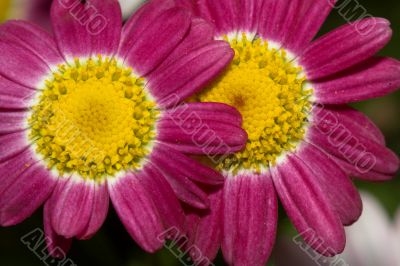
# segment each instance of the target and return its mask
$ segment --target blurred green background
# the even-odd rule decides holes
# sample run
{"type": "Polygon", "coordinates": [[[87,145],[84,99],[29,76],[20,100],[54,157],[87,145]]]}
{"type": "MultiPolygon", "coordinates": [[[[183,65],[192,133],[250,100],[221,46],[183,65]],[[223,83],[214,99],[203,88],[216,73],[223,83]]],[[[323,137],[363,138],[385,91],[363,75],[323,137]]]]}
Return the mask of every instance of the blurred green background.
{"type": "MultiPolygon", "coordinates": [[[[128,266],[173,266],[182,264],[168,251],[163,250],[155,254],[147,254],[138,247],[125,231],[114,211],[111,209],[107,219],[101,230],[91,239],[87,241],[75,241],[68,256],[78,265],[92,265],[103,266],[107,265],[128,266]]],[[[39,210],[30,218],[18,226],[7,228],[0,228],[0,265],[9,266],[20,266],[24,265],[37,266],[45,265],[19,241],[22,236],[36,228],[42,228],[42,210],[39,210]]],[[[353,105],[367,114],[380,128],[386,137],[388,147],[400,155],[400,93],[398,92],[382,98],[371,100],[353,105]]],[[[400,59],[400,0],[364,0],[359,3],[364,6],[370,15],[387,18],[391,21],[394,32],[393,39],[380,54],[400,59]]],[[[376,183],[356,182],[358,187],[375,195],[380,200],[391,216],[400,208],[400,180],[397,176],[393,181],[382,183],[376,183]]],[[[320,34],[327,32],[345,23],[344,19],[334,10],[329,17],[320,34]]],[[[286,217],[283,214],[280,220],[278,238],[293,235],[294,231],[286,217]]],[[[215,264],[224,265],[220,255],[215,264]]],[[[5,0],[1,0],[0,9],[5,7],[5,0]]],[[[273,264],[273,255],[270,263],[273,264]]]]}

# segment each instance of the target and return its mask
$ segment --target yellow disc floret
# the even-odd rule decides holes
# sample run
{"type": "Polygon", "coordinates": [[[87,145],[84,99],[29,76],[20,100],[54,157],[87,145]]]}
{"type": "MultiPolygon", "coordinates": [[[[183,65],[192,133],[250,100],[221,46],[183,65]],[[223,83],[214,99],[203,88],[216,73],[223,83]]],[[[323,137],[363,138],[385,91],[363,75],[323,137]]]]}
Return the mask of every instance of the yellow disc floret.
{"type": "Polygon", "coordinates": [[[249,169],[257,171],[274,164],[279,156],[295,148],[297,143],[303,139],[305,132],[305,126],[308,122],[307,118],[311,105],[309,99],[312,93],[312,89],[305,89],[305,79],[301,67],[295,65],[288,58],[286,52],[282,49],[270,48],[268,42],[260,39],[248,40],[244,33],[239,38],[231,39],[226,38],[235,52],[235,56],[232,62],[224,74],[197,97],[201,102],[222,102],[236,107],[243,116],[243,126],[248,134],[248,141],[245,149],[226,158],[217,168],[232,171],[243,169],[249,169]]]}
{"type": "Polygon", "coordinates": [[[60,65],[50,78],[45,82],[45,86],[40,92],[38,103],[32,108],[32,112],[28,122],[31,129],[29,138],[35,144],[37,153],[41,155],[47,163],[49,168],[55,168],[62,174],[76,173],[85,178],[97,179],[115,175],[119,171],[139,168],[142,161],[149,152],[153,140],[155,136],[155,124],[158,114],[155,103],[149,97],[144,88],[144,78],[138,78],[133,74],[131,69],[120,66],[115,59],[103,58],[99,56],[82,61],[76,58],[74,64],[60,65]]]}

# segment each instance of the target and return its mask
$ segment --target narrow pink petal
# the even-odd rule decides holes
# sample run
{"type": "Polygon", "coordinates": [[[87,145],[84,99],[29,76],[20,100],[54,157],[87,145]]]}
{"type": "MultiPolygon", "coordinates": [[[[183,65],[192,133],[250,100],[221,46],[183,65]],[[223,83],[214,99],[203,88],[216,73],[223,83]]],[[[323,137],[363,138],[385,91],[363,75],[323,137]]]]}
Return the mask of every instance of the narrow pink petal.
{"type": "Polygon", "coordinates": [[[326,256],[331,256],[342,252],[345,246],[345,233],[341,221],[331,208],[327,196],[321,188],[317,178],[311,170],[301,161],[295,157],[288,156],[284,162],[282,162],[271,170],[275,188],[278,193],[281,202],[294,226],[303,237],[306,243],[320,253],[326,256]]]}
{"type": "MultiPolygon", "coordinates": [[[[162,63],[161,65],[157,67],[157,72],[161,72],[167,68],[172,64],[173,64],[182,57],[182,55],[188,54],[193,51],[213,41],[214,37],[214,29],[212,24],[202,19],[198,18],[193,18],[190,29],[187,35],[181,43],[170,54],[162,63]]],[[[153,75],[151,72],[147,78],[151,80],[153,75]]]]}
{"type": "Polygon", "coordinates": [[[33,54],[38,57],[50,67],[58,64],[63,62],[63,59],[57,49],[57,46],[54,40],[50,35],[50,34],[35,25],[28,22],[22,21],[17,21],[11,20],[1,25],[0,29],[0,33],[2,37],[2,40],[6,40],[13,43],[20,45],[33,54]]]}
{"type": "Polygon", "coordinates": [[[23,151],[28,148],[29,144],[26,139],[26,132],[15,132],[17,133],[13,133],[4,135],[0,135],[0,163],[4,162],[13,157],[17,155],[23,151]]]}
{"type": "Polygon", "coordinates": [[[313,42],[307,49],[302,56],[300,63],[306,70],[307,77],[312,80],[320,79],[339,72],[355,65],[371,57],[386,45],[390,39],[392,34],[390,24],[387,20],[379,18],[369,18],[351,24],[347,24],[327,34],[313,42]]]}
{"type": "Polygon", "coordinates": [[[161,142],[164,142],[182,152],[202,155],[229,154],[241,150],[247,142],[247,134],[241,127],[242,117],[234,108],[218,103],[188,103],[171,110],[166,111],[164,116],[158,124],[158,129],[159,133],[157,137],[161,142]]]}
{"type": "Polygon", "coordinates": [[[168,107],[175,103],[170,101],[171,94],[175,95],[178,99],[183,100],[201,90],[227,66],[233,57],[234,53],[229,44],[223,41],[213,41],[187,54],[182,55],[180,59],[167,67],[160,70],[156,70],[151,76],[149,80],[149,88],[151,92],[159,101],[163,107],[168,107]]]}
{"type": "Polygon", "coordinates": [[[161,204],[153,202],[149,192],[145,189],[136,175],[140,175],[141,173],[133,175],[129,174],[121,179],[108,183],[110,195],[113,205],[118,215],[131,237],[147,252],[155,252],[163,246],[163,241],[161,241],[157,238],[163,233],[164,229],[161,219],[158,212],[156,204],[161,204]]]}
{"type": "Polygon", "coordinates": [[[301,54],[317,34],[334,6],[334,2],[337,0],[328,0],[324,1],[316,0],[297,0],[291,1],[292,6],[296,1],[300,3],[297,9],[291,9],[288,11],[295,11],[292,15],[295,19],[287,27],[285,37],[284,46],[291,51],[295,52],[297,54],[301,54]]]}
{"type": "Polygon", "coordinates": [[[91,208],[89,221],[85,229],[76,237],[79,239],[88,239],[92,237],[100,228],[104,222],[107,216],[109,207],[109,197],[108,188],[105,181],[104,183],[98,184],[95,183],[93,189],[94,189],[93,200],[93,205],[91,208]]]}
{"type": "Polygon", "coordinates": [[[51,10],[51,18],[54,32],[57,43],[60,50],[66,59],[73,57],[82,57],[100,54],[112,55],[117,51],[120,39],[120,35],[122,24],[121,11],[117,0],[92,0],[83,2],[79,1],[54,1],[51,10]]]}
{"type": "Polygon", "coordinates": [[[0,38],[0,75],[12,81],[27,87],[31,88],[36,89],[43,80],[46,75],[51,71],[47,64],[43,60],[30,50],[29,50],[23,45],[16,43],[11,42],[0,38]]]}
{"type": "Polygon", "coordinates": [[[51,173],[39,163],[37,162],[29,166],[26,164],[20,165],[20,167],[14,170],[17,172],[9,173],[14,176],[9,177],[2,177],[2,179],[12,180],[12,182],[7,182],[8,186],[2,189],[0,201],[0,224],[3,226],[9,226],[17,224],[21,222],[30,216],[31,216],[34,211],[39,208],[50,195],[54,188],[57,182],[55,178],[51,176],[51,173]]]}
{"type": "Polygon", "coordinates": [[[210,202],[210,209],[199,212],[198,210],[190,209],[187,214],[186,224],[187,224],[189,242],[187,244],[186,248],[191,256],[193,261],[197,263],[197,265],[209,265],[215,258],[221,245],[222,237],[222,189],[216,191],[212,191],[209,196],[210,202]]]}
{"type": "Polygon", "coordinates": [[[300,12],[301,6],[301,1],[297,0],[268,0],[263,2],[258,28],[258,33],[265,39],[276,42],[282,45],[284,45],[287,39],[294,33],[292,27],[295,23],[298,18],[300,12]]]}
{"type": "Polygon", "coordinates": [[[58,258],[65,258],[65,256],[69,250],[72,244],[72,239],[67,239],[61,236],[57,235],[52,227],[51,220],[51,213],[53,210],[52,202],[48,201],[44,204],[43,217],[44,226],[44,230],[46,237],[46,241],[48,253],[52,256],[58,258]]]}
{"type": "Polygon", "coordinates": [[[225,0],[213,1],[215,0],[198,0],[197,3],[199,12],[202,17],[215,24],[217,37],[237,30],[239,25],[238,16],[240,12],[238,9],[238,5],[237,1],[225,0]]]}
{"type": "Polygon", "coordinates": [[[385,139],[383,134],[379,128],[364,114],[362,112],[358,111],[351,107],[344,105],[340,105],[336,106],[332,106],[326,107],[314,106],[313,120],[315,120],[315,123],[322,132],[330,133],[334,128],[341,124],[353,132],[357,132],[371,139],[380,144],[385,145],[385,139]]]}
{"type": "Polygon", "coordinates": [[[241,175],[228,177],[224,189],[224,209],[223,213],[224,227],[222,250],[226,261],[231,265],[249,265],[260,266],[265,265],[268,259],[274,245],[277,227],[278,209],[277,199],[270,174],[262,175],[255,175],[241,175]]]}
{"type": "Polygon", "coordinates": [[[238,0],[238,9],[239,11],[237,15],[238,17],[238,23],[239,27],[238,29],[244,32],[248,32],[252,33],[254,32],[258,32],[258,27],[261,15],[263,11],[263,7],[262,6],[265,1],[263,0],[238,0]]]}
{"type": "Polygon", "coordinates": [[[223,182],[223,178],[216,172],[201,165],[197,162],[188,158],[184,158],[182,154],[178,158],[174,156],[181,154],[175,151],[171,148],[160,145],[156,148],[154,148],[150,160],[159,170],[169,183],[177,196],[182,202],[199,209],[204,209],[209,207],[209,202],[206,193],[193,181],[202,180],[202,182],[223,182]],[[185,159],[185,164],[181,164],[181,159],[185,159]],[[212,174],[209,176],[203,174],[208,172],[212,174]]]}
{"type": "Polygon", "coordinates": [[[303,148],[301,148],[297,155],[300,160],[310,168],[323,191],[327,196],[330,206],[340,218],[344,225],[351,225],[360,217],[362,210],[362,204],[360,196],[356,188],[350,179],[345,173],[334,161],[330,156],[313,145],[309,144],[305,144],[303,148]]]}
{"type": "Polygon", "coordinates": [[[68,178],[64,178],[58,182],[57,186],[49,200],[53,207],[53,209],[51,214],[52,226],[56,234],[60,235],[66,238],[72,238],[80,235],[85,231],[92,216],[93,207],[95,195],[95,181],[85,181],[79,177],[72,177],[68,178]]]}
{"type": "Polygon", "coordinates": [[[0,111],[0,134],[4,134],[22,131],[28,128],[28,126],[26,122],[28,114],[27,112],[23,111],[16,112],[12,111],[0,111]]]}
{"type": "MultiPolygon", "coordinates": [[[[185,10],[177,8],[173,8],[164,12],[138,36],[130,46],[128,46],[126,51],[120,51],[120,56],[137,72],[141,75],[145,75],[162,63],[167,57],[178,45],[183,40],[189,29],[191,21],[191,17],[189,12],[185,10]]],[[[132,39],[136,36],[127,36],[126,39],[132,39]]]]}
{"type": "MultiPolygon", "coordinates": [[[[174,171],[176,173],[180,175],[184,176],[193,181],[205,184],[212,185],[221,185],[224,181],[224,177],[217,171],[211,168],[201,164],[197,161],[171,148],[166,145],[158,145],[154,150],[154,158],[163,162],[167,165],[170,166],[174,165],[174,162],[179,162],[179,168],[174,171]],[[164,157],[163,160],[159,158],[164,157]],[[174,159],[172,160],[168,158],[174,159]]],[[[163,168],[162,165],[158,167],[163,168]]]]}
{"type": "Polygon", "coordinates": [[[390,58],[379,58],[373,58],[365,62],[361,65],[352,68],[341,75],[337,75],[329,78],[329,79],[316,82],[313,83],[315,90],[317,101],[326,104],[339,104],[360,101],[383,96],[396,90],[400,87],[400,63],[398,60],[390,58]]]}
{"type": "Polygon", "coordinates": [[[0,109],[16,109],[20,110],[29,108],[31,105],[31,99],[35,96],[36,91],[27,87],[23,86],[8,79],[4,77],[0,73],[0,109]]]}
{"type": "Polygon", "coordinates": [[[126,57],[131,48],[135,43],[143,34],[147,28],[154,24],[165,11],[175,6],[173,0],[160,0],[158,1],[149,1],[144,4],[135,12],[123,26],[122,31],[121,40],[119,50],[119,54],[122,58],[126,57]]]}
{"type": "Polygon", "coordinates": [[[379,135],[373,130],[368,130],[362,127],[363,120],[357,123],[356,116],[352,115],[347,115],[346,112],[337,112],[333,109],[326,108],[318,112],[314,117],[313,124],[309,130],[308,134],[308,138],[310,142],[320,147],[333,156],[343,168],[347,174],[367,180],[386,180],[392,178],[399,168],[399,159],[392,151],[385,147],[379,135]]]}
{"type": "Polygon", "coordinates": [[[183,231],[184,217],[183,210],[180,203],[171,186],[162,175],[159,170],[150,163],[145,166],[142,174],[137,176],[138,180],[143,186],[151,196],[152,200],[156,203],[164,203],[162,204],[157,204],[156,208],[157,208],[161,220],[164,226],[165,230],[167,230],[173,227],[183,231]]]}

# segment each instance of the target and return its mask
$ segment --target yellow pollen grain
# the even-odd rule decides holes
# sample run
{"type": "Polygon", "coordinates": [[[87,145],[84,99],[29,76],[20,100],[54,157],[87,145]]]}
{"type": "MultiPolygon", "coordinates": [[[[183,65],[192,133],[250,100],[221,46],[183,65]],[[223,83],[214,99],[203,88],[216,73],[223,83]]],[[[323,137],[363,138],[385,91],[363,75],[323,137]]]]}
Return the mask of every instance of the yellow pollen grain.
{"type": "Polygon", "coordinates": [[[246,148],[242,151],[228,157],[216,167],[221,170],[235,171],[243,169],[249,169],[258,172],[262,169],[275,164],[278,157],[288,151],[293,150],[304,137],[307,118],[311,105],[309,99],[312,94],[312,89],[305,89],[305,79],[301,68],[292,63],[287,57],[285,50],[270,48],[268,42],[260,39],[251,40],[247,39],[246,35],[242,34],[241,38],[230,40],[226,37],[235,52],[235,57],[225,73],[205,90],[196,96],[196,100],[204,102],[221,102],[236,107],[243,116],[243,127],[248,134],[248,140],[246,148]]]}
{"type": "Polygon", "coordinates": [[[56,169],[61,175],[75,173],[84,178],[101,179],[107,176],[113,176],[119,171],[139,168],[142,161],[148,154],[155,135],[155,125],[158,115],[156,104],[148,96],[144,88],[144,79],[134,76],[131,69],[119,65],[115,59],[99,57],[82,61],[76,58],[74,64],[58,66],[58,70],[54,72],[50,78],[45,81],[45,86],[41,91],[38,102],[32,109],[31,115],[28,121],[31,130],[28,138],[36,145],[36,152],[42,156],[50,169],[56,169]]]}

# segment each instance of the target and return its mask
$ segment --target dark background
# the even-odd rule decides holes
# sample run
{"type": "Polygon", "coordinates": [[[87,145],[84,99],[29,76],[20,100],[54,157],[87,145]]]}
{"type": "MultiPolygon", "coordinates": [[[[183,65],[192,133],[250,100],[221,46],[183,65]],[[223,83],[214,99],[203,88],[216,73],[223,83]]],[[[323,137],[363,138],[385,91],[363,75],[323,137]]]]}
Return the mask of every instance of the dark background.
{"type": "MultiPolygon", "coordinates": [[[[113,209],[111,209],[107,219],[100,231],[89,241],[75,241],[68,256],[78,265],[92,265],[103,266],[107,265],[130,266],[145,266],[150,265],[173,266],[182,264],[168,251],[163,250],[155,254],[147,254],[139,248],[129,236],[120,222],[113,209]]],[[[42,209],[39,209],[33,216],[17,226],[6,228],[0,228],[0,265],[11,266],[29,265],[34,266],[40,266],[45,265],[19,240],[22,236],[36,228],[42,228],[42,209]]],[[[400,93],[398,92],[384,97],[353,105],[367,114],[381,129],[386,137],[387,145],[398,154],[400,153],[400,93]]],[[[365,0],[360,2],[372,16],[385,17],[391,21],[394,34],[392,40],[386,48],[381,51],[381,55],[389,56],[400,59],[400,0],[365,0]]],[[[378,197],[388,212],[392,216],[400,206],[400,180],[397,176],[393,181],[382,183],[375,183],[357,182],[358,187],[369,192],[378,197]]],[[[329,31],[345,23],[344,19],[339,15],[337,10],[333,10],[322,30],[321,34],[329,31]]],[[[278,239],[293,235],[294,231],[286,217],[282,215],[279,225],[278,239]]],[[[215,264],[224,265],[220,255],[215,264]]],[[[273,264],[274,255],[269,263],[273,264]]],[[[355,6],[355,0],[350,6],[355,6]]]]}

